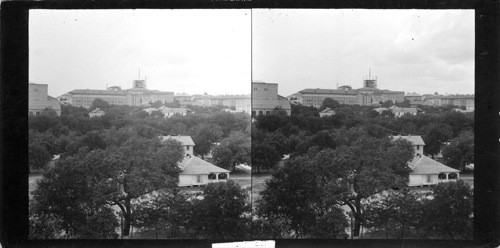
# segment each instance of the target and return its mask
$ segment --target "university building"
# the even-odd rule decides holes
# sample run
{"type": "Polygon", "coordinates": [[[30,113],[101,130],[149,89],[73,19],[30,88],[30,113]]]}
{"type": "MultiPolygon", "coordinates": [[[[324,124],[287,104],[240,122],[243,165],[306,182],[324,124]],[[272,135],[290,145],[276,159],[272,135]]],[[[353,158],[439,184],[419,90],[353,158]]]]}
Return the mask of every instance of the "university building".
{"type": "Polygon", "coordinates": [[[252,116],[268,114],[276,108],[280,108],[283,110],[289,115],[291,114],[291,108],[290,101],[286,98],[278,95],[278,84],[274,83],[256,82],[252,82],[252,116]]]}
{"type": "Polygon", "coordinates": [[[150,90],[146,88],[146,81],[141,79],[133,81],[133,88],[129,89],[123,90],[118,86],[113,86],[109,87],[105,90],[83,89],[77,89],[62,95],[58,98],[61,103],[68,104],[78,107],[90,108],[93,101],[98,98],[103,100],[111,104],[117,105],[146,106],[151,102],[160,101],[164,103],[170,103],[174,101],[174,93],[155,90],[150,90]]]}
{"type": "Polygon", "coordinates": [[[347,85],[341,86],[336,89],[318,89],[320,88],[312,89],[310,88],[302,90],[288,97],[292,101],[308,106],[312,106],[317,108],[321,107],[322,103],[327,97],[337,101],[341,104],[370,106],[373,105],[390,100],[393,102],[404,102],[404,91],[398,91],[382,90],[377,88],[377,79],[366,79],[364,82],[364,87],[359,89],[352,89],[352,87],[347,85]]]}
{"type": "Polygon", "coordinates": [[[41,84],[29,83],[29,102],[28,113],[31,115],[37,115],[41,113],[44,109],[48,108],[54,110],[59,117],[61,114],[61,109],[59,101],[55,98],[48,95],[48,84],[41,84]]]}

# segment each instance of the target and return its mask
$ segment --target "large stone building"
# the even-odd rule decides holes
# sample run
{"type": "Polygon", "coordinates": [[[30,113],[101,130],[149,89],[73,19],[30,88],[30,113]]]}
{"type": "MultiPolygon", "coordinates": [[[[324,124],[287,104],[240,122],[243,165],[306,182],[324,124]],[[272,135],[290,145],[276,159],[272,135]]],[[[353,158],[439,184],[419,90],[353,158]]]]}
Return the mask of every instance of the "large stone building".
{"type": "Polygon", "coordinates": [[[134,80],[133,84],[133,88],[129,89],[123,90],[118,86],[113,86],[109,87],[105,90],[83,89],[76,89],[58,97],[59,101],[63,103],[70,104],[77,107],[81,107],[90,108],[93,101],[98,98],[106,101],[111,104],[118,105],[143,106],[147,105],[151,102],[160,101],[164,103],[170,103],[174,101],[174,93],[155,90],[150,90],[146,88],[146,80],[134,80]]]}
{"type": "Polygon", "coordinates": [[[327,98],[330,98],[337,101],[341,104],[369,106],[378,104],[380,102],[385,102],[389,100],[393,102],[400,102],[404,101],[404,92],[400,91],[381,90],[377,88],[377,79],[368,79],[364,81],[364,87],[359,89],[353,89],[349,86],[341,86],[336,89],[304,89],[288,97],[292,101],[297,102],[303,105],[316,107],[317,108],[321,107],[323,100],[327,98]]]}
{"type": "Polygon", "coordinates": [[[452,105],[460,107],[465,107],[467,111],[468,110],[473,110],[475,109],[474,104],[474,96],[473,94],[471,95],[451,95],[441,96],[439,100],[440,100],[440,105],[443,106],[448,105],[452,105]]]}
{"type": "Polygon", "coordinates": [[[29,104],[28,113],[31,115],[37,115],[41,113],[44,109],[48,108],[54,110],[59,117],[61,114],[61,107],[59,101],[55,98],[48,95],[48,84],[41,84],[29,83],[29,104]]]}
{"type": "Polygon", "coordinates": [[[291,113],[291,106],[289,100],[279,95],[278,94],[278,84],[274,83],[256,82],[252,82],[252,116],[266,114],[268,114],[276,108],[280,108],[286,112],[289,116],[291,113]]]}

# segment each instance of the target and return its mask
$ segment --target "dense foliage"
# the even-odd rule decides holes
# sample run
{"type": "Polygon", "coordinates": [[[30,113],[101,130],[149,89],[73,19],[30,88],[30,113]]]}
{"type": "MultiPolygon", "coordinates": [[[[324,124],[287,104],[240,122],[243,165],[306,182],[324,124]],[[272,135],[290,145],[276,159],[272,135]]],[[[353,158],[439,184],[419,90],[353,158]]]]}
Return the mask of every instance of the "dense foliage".
{"type": "MultiPolygon", "coordinates": [[[[196,154],[203,155],[218,147],[219,153],[223,153],[217,144],[225,145],[229,142],[245,148],[233,152],[239,156],[224,158],[233,168],[236,163],[250,163],[249,153],[250,149],[249,115],[242,113],[225,113],[218,107],[189,107],[192,111],[186,116],[176,116],[165,118],[159,114],[149,114],[138,107],[111,105],[97,98],[93,103],[91,109],[62,105],[61,117],[51,110],[46,110],[36,116],[29,116],[30,135],[29,133],[30,170],[42,170],[42,178],[38,180],[36,189],[30,202],[30,237],[38,239],[57,238],[118,238],[117,230],[121,225],[121,235],[128,236],[133,225],[145,232],[154,232],[153,237],[192,237],[197,234],[195,226],[202,220],[183,218],[201,210],[199,205],[207,202],[194,200],[179,192],[177,185],[179,169],[178,164],[185,153],[179,143],[171,140],[160,142],[159,135],[187,135],[193,137],[197,145],[196,154]],[[100,117],[89,117],[89,111],[98,107],[106,113],[100,117]],[[60,155],[59,159],[47,164],[56,155],[60,155]]],[[[241,197],[245,202],[247,194],[237,195],[233,189],[240,189],[239,185],[231,182],[214,191],[206,190],[200,195],[208,200],[213,192],[226,193],[228,198],[241,197]]],[[[231,227],[244,229],[249,224],[245,222],[243,226],[231,227]]],[[[236,221],[242,216],[229,215],[236,221]]],[[[247,207],[237,210],[246,211],[247,207]]]]}
{"type": "MultiPolygon", "coordinates": [[[[396,135],[420,135],[426,144],[424,154],[431,157],[443,154],[443,164],[463,170],[466,165],[473,162],[473,114],[456,112],[453,106],[434,107],[418,106],[418,114],[397,117],[389,110],[379,114],[370,106],[343,105],[327,99],[320,109],[331,108],[336,112],[334,116],[319,117],[319,110],[313,107],[292,104],[291,116],[287,116],[282,110],[277,109],[266,115],[256,116],[252,128],[252,168],[258,172],[262,170],[271,175],[260,195],[261,199],[254,203],[257,210],[254,220],[254,237],[273,238],[311,237],[343,238],[346,234],[342,226],[348,212],[353,219],[352,236],[358,236],[362,225],[373,230],[382,232],[383,236],[395,238],[418,237],[425,235],[435,237],[452,237],[434,231],[435,236],[430,235],[420,217],[427,199],[408,193],[407,187],[409,168],[407,164],[412,158],[412,149],[409,142],[391,142],[389,137],[396,135]],[[373,196],[385,194],[389,191],[399,192],[386,197],[382,203],[395,207],[387,209],[378,208],[376,204],[370,208],[368,203],[373,196]],[[322,221],[334,219],[336,224],[317,229],[322,221]],[[330,216],[326,213],[338,213],[330,216]]],[[[410,107],[408,101],[395,104],[399,107],[410,107]]],[[[391,102],[384,102],[382,106],[389,107],[395,105],[391,102]]],[[[448,211],[443,206],[441,211],[448,211]]]]}

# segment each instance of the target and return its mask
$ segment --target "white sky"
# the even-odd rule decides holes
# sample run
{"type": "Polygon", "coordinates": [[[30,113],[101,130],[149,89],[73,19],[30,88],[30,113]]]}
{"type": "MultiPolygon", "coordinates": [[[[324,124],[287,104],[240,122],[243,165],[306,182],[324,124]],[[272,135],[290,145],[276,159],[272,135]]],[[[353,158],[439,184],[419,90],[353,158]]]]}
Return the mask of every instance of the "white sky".
{"type": "Polygon", "coordinates": [[[251,86],[251,25],[250,10],[30,10],[29,35],[29,81],[49,85],[49,95],[56,97],[74,89],[104,89],[108,86],[118,85],[125,89],[132,88],[132,80],[137,79],[139,68],[142,78],[147,77],[147,89],[193,94],[249,94],[251,86]]]}
{"type": "Polygon", "coordinates": [[[253,24],[253,45],[252,50],[253,66],[252,79],[272,83],[279,83],[279,95],[287,96],[305,88],[335,88],[339,85],[350,85],[354,88],[361,88],[370,68],[372,77],[377,76],[379,88],[424,94],[438,92],[442,94],[474,94],[474,10],[312,10],[254,9],[252,14],[253,24]]]}

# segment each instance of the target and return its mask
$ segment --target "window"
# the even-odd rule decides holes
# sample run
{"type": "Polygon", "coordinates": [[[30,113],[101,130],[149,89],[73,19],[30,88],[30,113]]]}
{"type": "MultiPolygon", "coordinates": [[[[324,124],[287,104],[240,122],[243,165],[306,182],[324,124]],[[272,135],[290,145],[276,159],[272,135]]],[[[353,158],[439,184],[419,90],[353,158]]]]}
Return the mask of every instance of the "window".
{"type": "Polygon", "coordinates": [[[222,173],[218,175],[218,179],[220,180],[224,180],[227,179],[227,174],[226,173],[222,173]]]}
{"type": "Polygon", "coordinates": [[[268,88],[264,88],[264,91],[268,91],[268,88]]]}
{"type": "Polygon", "coordinates": [[[196,181],[197,183],[201,183],[201,175],[197,175],[196,177],[196,181]]]}
{"type": "Polygon", "coordinates": [[[439,179],[442,180],[446,180],[446,174],[444,173],[440,173],[438,176],[439,179]]]}
{"type": "Polygon", "coordinates": [[[216,174],[212,173],[211,172],[208,176],[209,179],[212,180],[216,180],[217,177],[216,174]]]}
{"type": "Polygon", "coordinates": [[[427,183],[430,183],[431,181],[431,175],[427,175],[427,183]]]}
{"type": "Polygon", "coordinates": [[[452,173],[448,175],[448,179],[457,179],[457,174],[456,173],[452,173]]]}
{"type": "Polygon", "coordinates": [[[262,115],[263,113],[263,111],[259,111],[259,115],[262,115]]]}
{"type": "Polygon", "coordinates": [[[417,144],[417,150],[421,149],[420,148],[419,144],[418,146],[417,144]]]}

